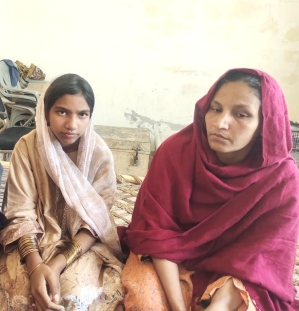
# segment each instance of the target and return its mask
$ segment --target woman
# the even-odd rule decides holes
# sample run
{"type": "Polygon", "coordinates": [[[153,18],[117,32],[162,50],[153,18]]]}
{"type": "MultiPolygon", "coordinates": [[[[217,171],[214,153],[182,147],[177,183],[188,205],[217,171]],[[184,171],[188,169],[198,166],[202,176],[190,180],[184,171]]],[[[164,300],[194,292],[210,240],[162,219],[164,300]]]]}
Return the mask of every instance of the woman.
{"type": "Polygon", "coordinates": [[[285,311],[294,310],[292,306],[295,294],[292,278],[298,233],[299,215],[299,185],[298,168],[289,153],[292,147],[292,139],[286,104],[281,90],[276,81],[264,72],[248,69],[235,69],[227,72],[216,82],[205,96],[196,103],[194,122],[165,141],[156,152],[147,175],[139,192],[131,223],[127,229],[123,228],[119,233],[131,252],[122,275],[126,310],[235,310],[275,310],[285,311]]]}
{"type": "Polygon", "coordinates": [[[119,242],[114,223],[109,210],[112,206],[116,185],[112,154],[103,140],[93,131],[91,119],[94,107],[94,95],[91,87],[86,80],[76,74],[66,74],[54,80],[39,101],[37,108],[37,128],[19,140],[15,148],[11,159],[6,191],[4,199],[4,210],[9,223],[1,232],[0,238],[5,252],[0,258],[0,304],[3,310],[26,310],[30,307],[37,311],[56,310],[123,310],[120,277],[122,266],[120,261],[122,257],[119,242]]]}

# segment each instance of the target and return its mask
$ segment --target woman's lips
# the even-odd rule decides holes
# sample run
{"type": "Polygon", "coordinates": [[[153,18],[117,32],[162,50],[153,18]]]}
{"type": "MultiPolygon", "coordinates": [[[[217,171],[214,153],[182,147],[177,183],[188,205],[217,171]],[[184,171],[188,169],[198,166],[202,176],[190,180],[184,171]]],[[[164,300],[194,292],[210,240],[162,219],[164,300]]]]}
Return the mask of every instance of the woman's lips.
{"type": "Polygon", "coordinates": [[[213,133],[210,135],[221,139],[228,140],[228,138],[220,134],[216,133],[213,133]]]}

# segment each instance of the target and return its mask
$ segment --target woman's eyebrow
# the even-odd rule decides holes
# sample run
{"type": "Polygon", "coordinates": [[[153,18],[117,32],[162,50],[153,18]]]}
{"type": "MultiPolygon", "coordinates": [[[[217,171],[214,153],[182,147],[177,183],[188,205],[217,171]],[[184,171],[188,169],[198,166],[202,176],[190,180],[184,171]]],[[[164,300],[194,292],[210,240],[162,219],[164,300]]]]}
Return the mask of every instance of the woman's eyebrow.
{"type": "MultiPolygon", "coordinates": [[[[252,109],[252,106],[247,104],[241,103],[234,105],[235,108],[247,108],[252,109]]],[[[211,103],[218,104],[216,105],[222,106],[222,104],[216,100],[214,98],[211,103]]]]}
{"type": "Polygon", "coordinates": [[[243,104],[241,103],[234,106],[237,108],[245,108],[252,109],[252,106],[247,104],[243,104]]]}
{"type": "Polygon", "coordinates": [[[222,106],[221,103],[220,104],[217,100],[213,99],[211,103],[218,104],[216,105],[222,106]]]}

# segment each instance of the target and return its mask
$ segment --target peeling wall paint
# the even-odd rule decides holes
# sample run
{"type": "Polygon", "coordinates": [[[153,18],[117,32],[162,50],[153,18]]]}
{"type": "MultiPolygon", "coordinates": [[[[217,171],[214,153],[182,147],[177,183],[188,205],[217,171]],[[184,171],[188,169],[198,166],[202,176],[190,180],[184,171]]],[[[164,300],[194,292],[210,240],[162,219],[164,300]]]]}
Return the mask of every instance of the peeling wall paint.
{"type": "Polygon", "coordinates": [[[142,128],[146,128],[150,131],[151,147],[151,151],[155,151],[161,144],[166,138],[184,128],[187,125],[177,124],[161,120],[155,120],[151,119],[146,116],[139,115],[139,114],[132,110],[124,113],[126,119],[132,127],[142,128]]]}
{"type": "Polygon", "coordinates": [[[139,115],[139,114],[132,110],[130,113],[129,111],[124,113],[125,118],[129,121],[130,124],[136,126],[137,128],[141,127],[142,128],[146,128],[150,130],[151,134],[156,135],[156,134],[160,134],[164,132],[176,132],[180,130],[186,126],[187,125],[177,124],[161,120],[153,120],[149,118],[146,116],[139,115]]]}

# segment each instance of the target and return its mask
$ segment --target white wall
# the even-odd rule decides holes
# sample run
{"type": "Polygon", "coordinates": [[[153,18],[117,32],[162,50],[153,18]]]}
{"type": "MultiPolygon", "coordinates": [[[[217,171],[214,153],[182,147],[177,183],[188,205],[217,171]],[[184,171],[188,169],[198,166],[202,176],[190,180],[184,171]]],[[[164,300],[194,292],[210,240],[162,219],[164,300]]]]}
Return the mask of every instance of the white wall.
{"type": "Polygon", "coordinates": [[[28,66],[33,63],[39,66],[47,75],[47,79],[51,79],[60,74],[68,72],[75,72],[86,78],[92,85],[96,95],[97,105],[95,112],[95,124],[135,127],[140,126],[150,128],[153,134],[176,130],[192,122],[195,101],[203,95],[220,74],[232,67],[254,67],[268,72],[278,80],[285,92],[292,121],[299,121],[299,0],[107,0],[0,0],[1,41],[0,58],[7,58],[21,61],[28,66]]]}

